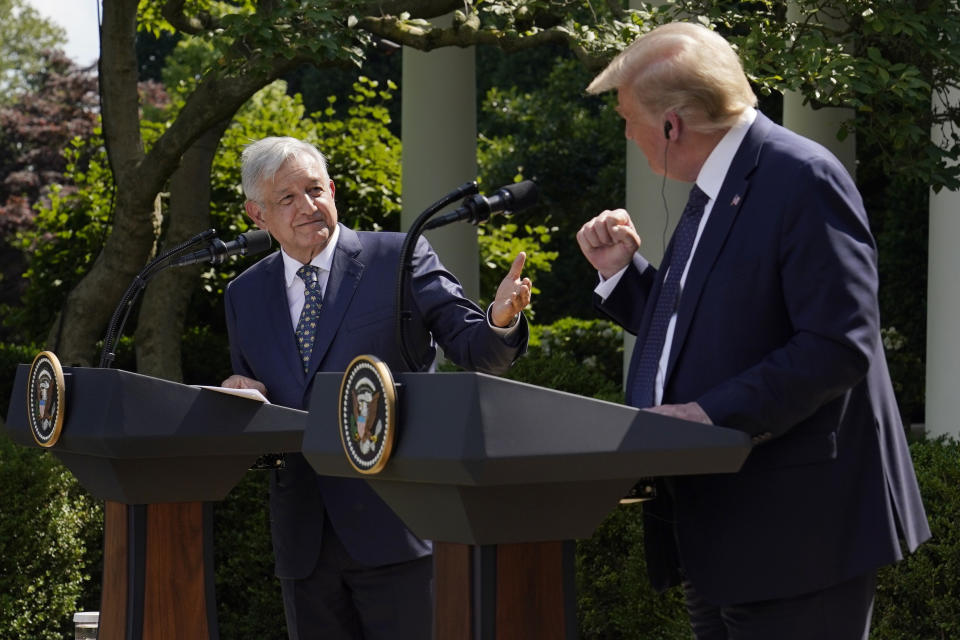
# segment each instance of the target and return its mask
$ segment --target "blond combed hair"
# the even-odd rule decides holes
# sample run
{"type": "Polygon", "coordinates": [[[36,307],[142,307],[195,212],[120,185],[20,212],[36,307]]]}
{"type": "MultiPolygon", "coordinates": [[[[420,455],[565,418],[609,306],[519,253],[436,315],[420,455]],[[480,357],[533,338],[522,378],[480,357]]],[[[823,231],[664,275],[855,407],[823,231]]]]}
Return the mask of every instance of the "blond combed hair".
{"type": "Polygon", "coordinates": [[[684,22],[674,22],[656,28],[637,39],[613,59],[609,64],[587,87],[588,92],[594,94],[616,88],[621,91],[631,91],[652,122],[658,121],[671,111],[677,113],[691,129],[705,132],[726,129],[733,125],[745,110],[757,104],[757,99],[744,72],[740,59],[730,44],[719,34],[701,25],[684,22]]]}

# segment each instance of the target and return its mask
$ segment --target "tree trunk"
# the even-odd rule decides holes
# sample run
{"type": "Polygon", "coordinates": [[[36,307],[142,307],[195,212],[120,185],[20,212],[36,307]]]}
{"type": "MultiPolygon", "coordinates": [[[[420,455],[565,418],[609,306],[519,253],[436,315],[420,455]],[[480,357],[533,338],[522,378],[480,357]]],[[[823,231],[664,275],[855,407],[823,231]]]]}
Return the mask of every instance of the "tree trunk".
{"type": "MultiPolygon", "coordinates": [[[[138,372],[182,383],[181,345],[186,313],[192,294],[199,282],[199,276],[204,267],[199,264],[165,270],[157,275],[146,289],[137,322],[135,341],[138,372]]],[[[184,241],[210,226],[209,210],[211,165],[217,151],[220,139],[229,122],[224,121],[201,136],[183,156],[181,164],[171,177],[170,184],[169,225],[165,235],[165,246],[172,247],[184,241]]]]}
{"type": "Polygon", "coordinates": [[[134,188],[134,171],[143,159],[143,147],[139,129],[135,43],[138,0],[105,0],[103,4],[103,23],[101,29],[101,61],[100,78],[103,109],[103,129],[117,192],[114,214],[114,228],[90,271],[69,294],[62,313],[62,329],[55,323],[47,341],[65,364],[93,365],[96,353],[96,342],[102,336],[114,307],[147,259],[154,240],[151,218],[155,195],[159,190],[146,183],[140,189],[134,188]]]}
{"type": "Polygon", "coordinates": [[[91,269],[70,293],[58,319],[52,325],[46,342],[65,365],[93,366],[97,361],[97,341],[103,337],[114,308],[131,282],[146,263],[156,237],[153,222],[154,200],[176,168],[182,156],[205,131],[230,118],[252,94],[303,60],[281,56],[263,61],[247,74],[221,76],[219,70],[212,71],[197,87],[174,122],[145,155],[140,130],[137,66],[135,48],[138,0],[103,0],[103,22],[101,28],[100,88],[102,105],[103,132],[117,192],[113,216],[113,229],[91,269]]]}

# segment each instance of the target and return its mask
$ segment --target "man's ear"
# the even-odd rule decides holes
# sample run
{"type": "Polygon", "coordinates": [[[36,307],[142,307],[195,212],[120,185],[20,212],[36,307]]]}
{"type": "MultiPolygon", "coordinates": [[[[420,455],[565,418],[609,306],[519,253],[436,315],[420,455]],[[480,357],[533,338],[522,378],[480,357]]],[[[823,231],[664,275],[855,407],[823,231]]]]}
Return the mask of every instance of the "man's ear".
{"type": "Polygon", "coordinates": [[[265,222],[263,219],[263,213],[262,209],[258,203],[251,200],[247,200],[244,205],[245,210],[248,216],[259,229],[268,230],[265,222]]]}

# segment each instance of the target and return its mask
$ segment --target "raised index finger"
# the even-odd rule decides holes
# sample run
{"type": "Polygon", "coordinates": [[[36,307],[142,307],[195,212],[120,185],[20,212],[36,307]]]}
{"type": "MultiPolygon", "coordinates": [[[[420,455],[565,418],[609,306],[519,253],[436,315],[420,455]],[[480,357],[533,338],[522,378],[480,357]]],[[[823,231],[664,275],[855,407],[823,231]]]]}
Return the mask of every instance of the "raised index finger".
{"type": "Polygon", "coordinates": [[[514,280],[519,279],[523,267],[525,263],[525,252],[521,251],[517,255],[513,262],[507,275],[507,277],[514,280]]]}

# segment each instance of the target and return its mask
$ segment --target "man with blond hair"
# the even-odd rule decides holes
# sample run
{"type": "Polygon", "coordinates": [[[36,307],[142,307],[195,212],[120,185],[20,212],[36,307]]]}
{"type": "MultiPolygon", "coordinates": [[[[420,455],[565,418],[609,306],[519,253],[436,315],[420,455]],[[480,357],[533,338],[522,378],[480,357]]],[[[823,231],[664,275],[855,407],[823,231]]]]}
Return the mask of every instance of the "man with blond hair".
{"type": "Polygon", "coordinates": [[[902,558],[900,536],[911,551],[930,535],[886,364],[879,329],[876,251],[862,200],[848,172],[826,149],[775,124],[756,109],[756,100],[735,51],[721,35],[694,23],[671,23],[652,30],[625,49],[587,88],[592,93],[615,89],[626,136],[641,148],[654,172],[694,186],[659,269],[638,253],[641,241],[626,210],[606,210],[586,223],[576,235],[582,251],[601,276],[595,292],[598,307],[638,337],[628,374],[627,401],[634,406],[678,418],[742,430],[751,436],[755,447],[738,474],[672,477],[661,481],[656,498],[644,505],[644,530],[650,579],[659,589],[681,583],[697,640],[857,640],[868,637],[877,569],[902,558]]]}

